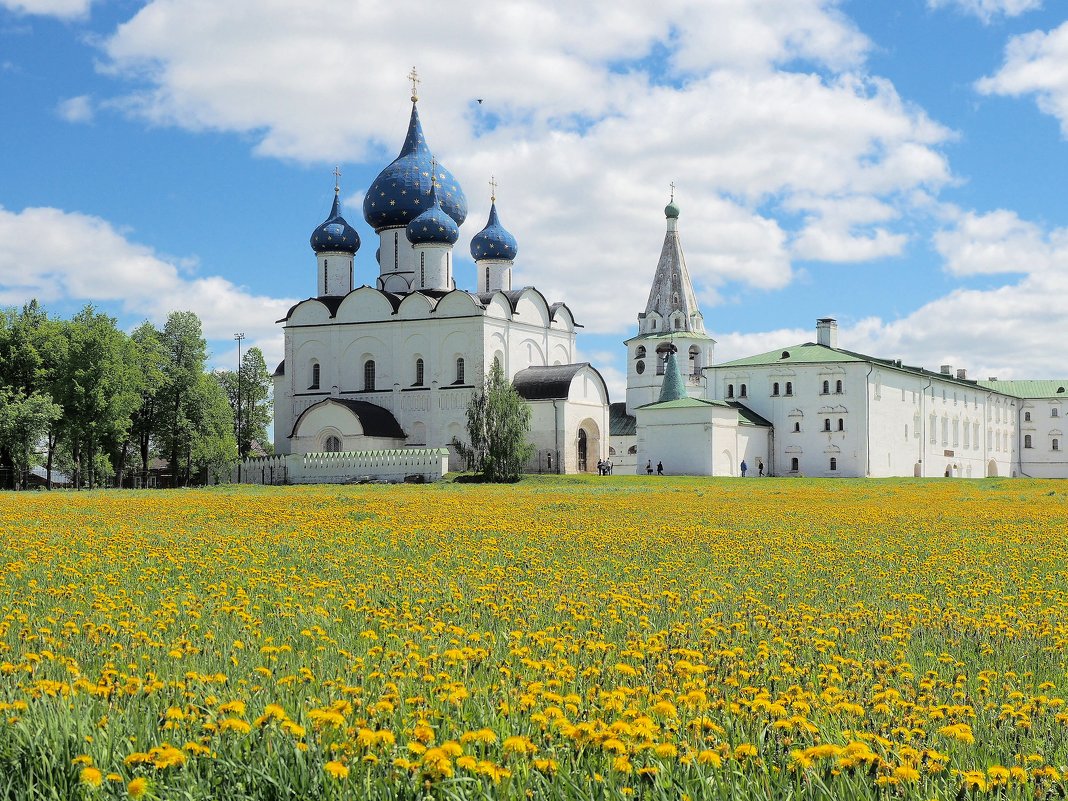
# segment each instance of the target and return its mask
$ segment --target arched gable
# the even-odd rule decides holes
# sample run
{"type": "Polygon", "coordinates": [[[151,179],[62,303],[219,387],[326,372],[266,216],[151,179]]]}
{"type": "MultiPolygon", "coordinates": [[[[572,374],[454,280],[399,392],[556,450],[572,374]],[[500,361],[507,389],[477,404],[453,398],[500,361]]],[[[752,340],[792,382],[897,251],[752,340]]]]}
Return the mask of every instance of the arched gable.
{"type": "Polygon", "coordinates": [[[368,322],[392,319],[395,311],[395,307],[389,296],[377,289],[367,286],[363,286],[346,295],[337,312],[336,319],[340,322],[368,322]]]}
{"type": "Polygon", "coordinates": [[[406,294],[410,291],[411,285],[408,280],[401,274],[397,273],[393,273],[379,279],[383,290],[392,293],[406,294]]]}
{"type": "Polygon", "coordinates": [[[568,393],[568,400],[574,402],[603,404],[607,406],[609,402],[609,396],[607,386],[600,372],[587,363],[572,378],[568,393]]]}
{"type": "Polygon", "coordinates": [[[434,312],[438,317],[458,317],[481,316],[484,310],[468,292],[460,290],[454,290],[442,297],[438,302],[434,312]]]}
{"type": "Polygon", "coordinates": [[[432,299],[421,293],[415,292],[403,298],[397,310],[396,317],[404,319],[427,319],[433,311],[435,304],[432,299]]]}
{"type": "Polygon", "coordinates": [[[574,331],[577,326],[573,314],[566,304],[562,303],[554,303],[550,308],[550,316],[552,327],[559,330],[574,331]]]}
{"type": "Polygon", "coordinates": [[[287,326],[294,325],[304,325],[328,323],[332,317],[330,308],[317,298],[310,298],[295,305],[290,311],[286,319],[287,326]]]}
{"type": "Polygon", "coordinates": [[[485,313],[487,317],[507,320],[512,318],[512,307],[507,297],[501,292],[495,292],[485,307],[485,313]]]}
{"type": "Polygon", "coordinates": [[[550,320],[549,307],[541,293],[535,289],[527,287],[523,291],[515,305],[515,311],[513,319],[529,324],[538,325],[542,327],[548,327],[550,320]]]}

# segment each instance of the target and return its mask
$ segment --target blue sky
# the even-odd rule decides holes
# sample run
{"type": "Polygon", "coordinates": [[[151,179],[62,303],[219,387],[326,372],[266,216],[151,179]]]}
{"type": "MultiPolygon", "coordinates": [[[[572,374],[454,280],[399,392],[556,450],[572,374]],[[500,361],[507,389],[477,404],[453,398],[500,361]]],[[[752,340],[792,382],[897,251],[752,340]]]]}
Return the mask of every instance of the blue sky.
{"type": "Polygon", "coordinates": [[[467,243],[486,221],[490,175],[497,176],[500,219],[520,241],[515,278],[569,304],[583,325],[579,351],[605,373],[615,398],[622,398],[623,339],[634,332],[661,247],[669,183],[676,183],[684,250],[719,361],[812,338],[816,317],[837,316],[844,347],[933,367],[948,362],[982,378],[1068,375],[1062,336],[1068,328],[1068,30],[1063,4],[1048,0],[682,0],[662,9],[640,0],[575,4],[483,1],[395,4],[325,0],[305,3],[190,0],[0,0],[0,304],[18,304],[34,296],[64,316],[91,301],[131,326],[187,307],[202,315],[216,364],[227,366],[236,356],[231,334],[241,330],[275,362],[282,351],[279,318],[291,302],[314,293],[316,272],[307,237],[330,209],[334,164],[340,164],[346,218],[361,231],[356,283],[373,283],[375,236],[361,218],[362,193],[400,148],[410,108],[406,74],[414,63],[421,75],[420,108],[428,143],[464,186],[472,210],[457,243],[459,285],[474,288],[467,243]]]}

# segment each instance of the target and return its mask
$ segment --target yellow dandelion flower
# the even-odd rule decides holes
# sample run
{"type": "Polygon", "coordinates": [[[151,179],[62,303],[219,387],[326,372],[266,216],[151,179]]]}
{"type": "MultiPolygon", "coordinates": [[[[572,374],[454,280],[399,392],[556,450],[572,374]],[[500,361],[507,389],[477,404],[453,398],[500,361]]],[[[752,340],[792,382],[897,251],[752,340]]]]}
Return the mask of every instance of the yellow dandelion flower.
{"type": "Polygon", "coordinates": [[[339,761],[329,761],[323,766],[326,773],[336,780],[342,780],[347,778],[350,772],[349,768],[339,761]]]}

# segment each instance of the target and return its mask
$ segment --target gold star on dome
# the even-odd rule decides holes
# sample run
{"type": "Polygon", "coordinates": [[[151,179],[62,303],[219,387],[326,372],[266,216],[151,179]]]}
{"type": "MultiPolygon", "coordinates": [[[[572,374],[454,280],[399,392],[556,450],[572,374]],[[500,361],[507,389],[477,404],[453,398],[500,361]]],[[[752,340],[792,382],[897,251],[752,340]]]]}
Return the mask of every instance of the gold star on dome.
{"type": "Polygon", "coordinates": [[[394,200],[390,200],[390,206],[394,206],[396,205],[396,201],[394,200]]]}

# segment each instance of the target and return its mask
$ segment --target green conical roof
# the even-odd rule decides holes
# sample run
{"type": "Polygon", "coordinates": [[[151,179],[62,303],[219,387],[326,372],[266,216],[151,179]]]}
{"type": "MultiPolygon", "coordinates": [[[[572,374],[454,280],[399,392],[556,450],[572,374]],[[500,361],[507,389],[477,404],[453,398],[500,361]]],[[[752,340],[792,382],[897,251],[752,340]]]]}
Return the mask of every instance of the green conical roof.
{"type": "Polygon", "coordinates": [[[673,349],[668,355],[665,367],[665,372],[658,403],[678,400],[688,397],[682,375],[678,365],[675,353],[673,349]]]}

